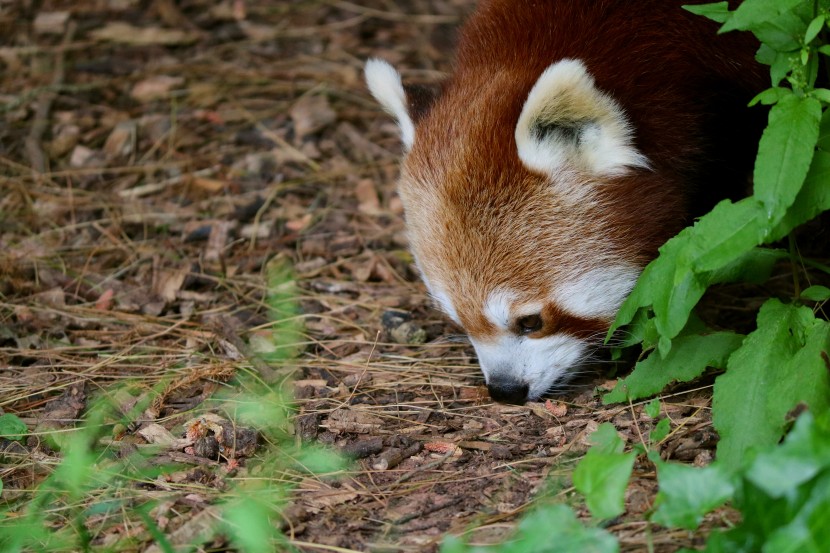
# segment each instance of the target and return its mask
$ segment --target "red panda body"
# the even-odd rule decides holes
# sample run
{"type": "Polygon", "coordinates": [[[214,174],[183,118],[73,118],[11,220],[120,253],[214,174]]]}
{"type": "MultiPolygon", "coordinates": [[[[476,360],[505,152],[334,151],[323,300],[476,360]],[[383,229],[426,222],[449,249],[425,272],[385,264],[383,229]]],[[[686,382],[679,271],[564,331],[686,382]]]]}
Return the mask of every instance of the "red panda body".
{"type": "Polygon", "coordinates": [[[395,70],[376,59],[367,64],[367,81],[373,94],[398,121],[406,149],[399,189],[405,208],[411,247],[425,283],[440,307],[467,331],[476,351],[493,398],[516,402],[538,398],[590,358],[643,267],[656,255],[659,246],[686,224],[695,209],[742,186],[762,122],[745,105],[765,85],[764,72],[753,60],[757,45],[749,35],[716,35],[717,26],[680,8],[684,1],[650,0],[638,1],[491,0],[482,2],[462,30],[453,72],[429,106],[407,97],[395,70]]]}

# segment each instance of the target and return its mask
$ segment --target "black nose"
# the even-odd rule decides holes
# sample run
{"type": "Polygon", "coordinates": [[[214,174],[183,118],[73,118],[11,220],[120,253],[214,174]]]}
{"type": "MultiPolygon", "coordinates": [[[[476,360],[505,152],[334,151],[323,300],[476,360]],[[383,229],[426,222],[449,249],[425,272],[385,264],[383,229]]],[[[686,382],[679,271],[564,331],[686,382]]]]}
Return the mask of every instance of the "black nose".
{"type": "Polygon", "coordinates": [[[501,378],[495,377],[491,378],[487,386],[491,398],[499,402],[511,404],[523,404],[527,399],[529,388],[528,384],[508,378],[501,378]]]}

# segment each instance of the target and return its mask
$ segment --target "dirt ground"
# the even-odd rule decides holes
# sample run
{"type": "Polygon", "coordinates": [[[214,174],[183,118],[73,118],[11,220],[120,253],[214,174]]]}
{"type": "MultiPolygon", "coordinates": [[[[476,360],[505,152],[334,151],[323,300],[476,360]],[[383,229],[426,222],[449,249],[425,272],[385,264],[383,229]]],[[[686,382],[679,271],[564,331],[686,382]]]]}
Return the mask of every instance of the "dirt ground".
{"type": "MultiPolygon", "coordinates": [[[[18,499],[40,481],[60,456],[39,438],[46,432],[70,427],[82,417],[90,399],[129,379],[149,389],[163,384],[153,405],[113,440],[141,447],[167,431],[180,438],[186,421],[212,412],[210,396],[233,383],[236,373],[262,367],[250,359],[267,344],[266,266],[275,258],[293,262],[306,337],[302,354],[274,369],[295,379],[297,440],[326,444],[354,458],[351,468],[337,478],[301,478],[283,520],[284,532],[303,551],[436,551],[445,532],[464,535],[474,543],[491,543],[506,537],[521,514],[540,501],[567,501],[587,520],[589,515],[571,489],[569,473],[587,447],[586,436],[602,422],[611,421],[630,445],[641,441],[654,424],[638,405],[603,407],[597,391],[614,386],[607,369],[548,402],[517,406],[493,405],[486,392],[470,345],[432,306],[412,267],[403,232],[402,207],[394,188],[401,147],[395,125],[373,102],[361,80],[362,63],[372,55],[399,66],[407,82],[431,85],[448,67],[456,28],[474,4],[467,0],[282,1],[126,0],[0,0],[0,409],[23,418],[33,435],[22,445],[3,444],[3,501],[18,499]]],[[[202,473],[200,494],[150,485],[147,493],[166,491],[172,503],[160,525],[170,536],[216,499],[226,479],[244,476],[257,448],[231,456],[191,449],[178,446],[177,459],[202,473]]],[[[703,465],[711,461],[716,437],[711,427],[709,386],[705,383],[663,398],[673,430],[659,446],[662,457],[703,465]]],[[[606,527],[620,539],[623,551],[671,551],[701,544],[705,533],[669,532],[643,522],[656,494],[653,465],[640,461],[626,498],[627,512],[606,527]]],[[[130,531],[134,551],[154,550],[152,537],[141,524],[129,529],[115,522],[97,525],[92,544],[112,544],[130,531]]],[[[721,512],[704,526],[725,524],[730,513],[721,512]]]]}

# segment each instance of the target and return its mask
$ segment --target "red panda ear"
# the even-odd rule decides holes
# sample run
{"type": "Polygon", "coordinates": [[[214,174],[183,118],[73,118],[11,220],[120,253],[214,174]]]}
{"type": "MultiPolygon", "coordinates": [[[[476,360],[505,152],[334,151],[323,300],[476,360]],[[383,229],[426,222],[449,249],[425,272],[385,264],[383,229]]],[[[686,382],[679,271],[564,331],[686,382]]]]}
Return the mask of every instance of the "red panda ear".
{"type": "Polygon", "coordinates": [[[364,71],[366,82],[371,93],[384,109],[395,118],[401,132],[401,138],[406,150],[410,150],[414,141],[414,124],[408,108],[407,97],[398,72],[388,63],[379,59],[370,59],[366,64],[364,71]]]}
{"type": "Polygon", "coordinates": [[[528,168],[553,176],[563,171],[577,170],[600,176],[611,176],[623,174],[633,167],[648,167],[648,160],[633,146],[633,131],[623,111],[613,98],[599,90],[584,64],[579,60],[564,59],[547,67],[531,90],[521,112],[515,132],[519,157],[528,168]]]}

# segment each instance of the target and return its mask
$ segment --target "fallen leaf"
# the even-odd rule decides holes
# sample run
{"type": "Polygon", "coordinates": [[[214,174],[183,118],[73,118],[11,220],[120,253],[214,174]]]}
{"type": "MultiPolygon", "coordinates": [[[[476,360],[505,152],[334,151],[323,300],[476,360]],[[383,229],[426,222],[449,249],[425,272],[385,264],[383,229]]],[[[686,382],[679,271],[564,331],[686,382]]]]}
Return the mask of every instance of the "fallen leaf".
{"type": "Polygon", "coordinates": [[[289,113],[294,125],[295,136],[300,140],[308,136],[321,130],[335,121],[337,117],[336,113],[331,107],[327,98],[321,95],[308,95],[299,99],[291,108],[289,113]]]}
{"type": "Polygon", "coordinates": [[[181,449],[192,444],[190,440],[176,438],[171,432],[159,424],[155,423],[151,423],[141,428],[136,432],[150,444],[159,445],[167,449],[181,449]]]}
{"type": "Polygon", "coordinates": [[[312,222],[312,216],[309,212],[300,218],[285,222],[285,228],[293,232],[299,232],[307,227],[312,222]]]}
{"type": "Polygon", "coordinates": [[[193,186],[212,193],[217,193],[223,190],[228,184],[226,181],[214,179],[195,177],[192,181],[193,186]]]}
{"type": "Polygon", "coordinates": [[[105,311],[111,310],[113,306],[114,290],[111,288],[109,288],[100,295],[96,301],[95,305],[95,309],[105,311]]]}
{"type": "Polygon", "coordinates": [[[190,271],[190,266],[186,265],[176,270],[162,270],[154,287],[156,294],[166,301],[171,302],[177,298],[177,293],[182,287],[186,278],[190,271]]]}
{"type": "Polygon", "coordinates": [[[66,29],[66,24],[70,17],[70,12],[66,11],[56,11],[54,12],[40,12],[35,18],[33,24],[33,28],[36,34],[42,34],[63,35],[66,29]]]}
{"type": "Polygon", "coordinates": [[[166,75],[157,75],[145,79],[135,84],[129,94],[138,101],[143,103],[168,97],[172,89],[182,86],[185,82],[184,77],[177,77],[166,75]]]}
{"type": "Polygon", "coordinates": [[[567,405],[562,402],[555,402],[555,403],[550,400],[546,400],[545,405],[545,409],[553,415],[553,416],[558,418],[563,417],[567,414],[568,410],[567,405]]]}
{"type": "Polygon", "coordinates": [[[357,498],[358,494],[345,481],[342,488],[334,488],[326,483],[316,479],[307,478],[302,481],[299,486],[301,500],[308,508],[311,512],[318,512],[324,508],[338,505],[357,498]]]}
{"type": "Polygon", "coordinates": [[[197,34],[177,29],[167,29],[159,27],[138,27],[122,22],[112,22],[99,29],[94,30],[90,34],[94,39],[109,41],[123,44],[140,45],[180,45],[194,43],[198,38],[197,34]]]}
{"type": "Polygon", "coordinates": [[[377,190],[373,179],[360,179],[355,187],[355,195],[359,201],[358,208],[361,212],[369,214],[376,214],[380,212],[380,203],[377,190]]]}
{"type": "Polygon", "coordinates": [[[109,159],[129,156],[133,151],[136,140],[137,125],[135,121],[124,121],[117,124],[106,140],[103,147],[103,151],[109,159]]]}

